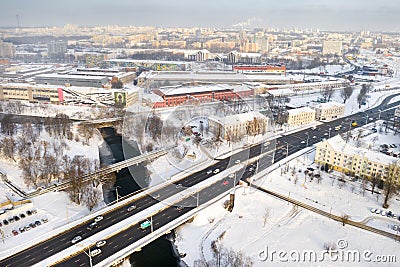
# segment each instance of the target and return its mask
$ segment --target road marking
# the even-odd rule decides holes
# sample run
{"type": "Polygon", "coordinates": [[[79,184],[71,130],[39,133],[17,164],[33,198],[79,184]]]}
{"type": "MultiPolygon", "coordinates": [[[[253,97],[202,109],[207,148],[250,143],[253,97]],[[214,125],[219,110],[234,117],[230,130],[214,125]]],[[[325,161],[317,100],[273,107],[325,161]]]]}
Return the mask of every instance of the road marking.
{"type": "Polygon", "coordinates": [[[167,219],[171,218],[171,215],[167,217],[167,219]]]}
{"type": "Polygon", "coordinates": [[[78,266],[84,266],[86,264],[84,263],[83,263],[78,266]]]}
{"type": "Polygon", "coordinates": [[[52,252],[54,249],[54,248],[50,250],[47,252],[52,252]]]}
{"type": "Polygon", "coordinates": [[[80,259],[78,259],[74,261],[76,263],[80,261],[80,259]]]}
{"type": "Polygon", "coordinates": [[[125,237],[129,235],[127,233],[122,236],[125,237]]]}
{"type": "Polygon", "coordinates": [[[133,239],[133,236],[132,236],[127,239],[129,240],[133,239]]]}
{"type": "Polygon", "coordinates": [[[113,248],[117,248],[119,245],[118,244],[113,247],[113,248]]]}
{"type": "Polygon", "coordinates": [[[109,242],[109,245],[113,244],[113,242],[109,242]]]}
{"type": "Polygon", "coordinates": [[[48,248],[50,246],[47,246],[43,248],[44,250],[48,248]]]}
{"type": "Polygon", "coordinates": [[[113,222],[117,219],[115,217],[113,220],[110,221],[113,222]]]}

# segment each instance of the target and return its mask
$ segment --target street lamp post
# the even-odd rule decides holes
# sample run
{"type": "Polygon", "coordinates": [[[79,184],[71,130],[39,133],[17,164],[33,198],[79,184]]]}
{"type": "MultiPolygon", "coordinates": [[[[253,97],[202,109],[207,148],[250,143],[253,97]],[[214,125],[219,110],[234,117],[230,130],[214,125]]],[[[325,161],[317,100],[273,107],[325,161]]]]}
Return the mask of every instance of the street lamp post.
{"type": "Polygon", "coordinates": [[[328,130],[328,136],[330,139],[331,136],[331,132],[332,128],[330,127],[328,130]]]}
{"type": "Polygon", "coordinates": [[[118,188],[122,188],[120,186],[116,186],[115,188],[116,192],[116,200],[118,204],[119,199],[118,188]]]}
{"type": "Polygon", "coordinates": [[[309,136],[308,132],[304,133],[307,135],[306,144],[307,148],[308,147],[309,141],[309,136]]]}
{"type": "Polygon", "coordinates": [[[284,141],[286,144],[286,157],[288,157],[288,154],[289,146],[288,142],[284,141]]]}

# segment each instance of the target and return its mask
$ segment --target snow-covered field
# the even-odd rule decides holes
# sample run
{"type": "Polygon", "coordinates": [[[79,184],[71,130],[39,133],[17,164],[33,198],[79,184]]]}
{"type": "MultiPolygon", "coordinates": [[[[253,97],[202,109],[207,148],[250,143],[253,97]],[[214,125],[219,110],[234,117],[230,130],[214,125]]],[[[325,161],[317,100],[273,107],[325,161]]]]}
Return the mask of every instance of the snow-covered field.
{"type": "MultiPolygon", "coordinates": [[[[376,266],[375,256],[384,255],[396,255],[399,262],[400,256],[398,252],[400,244],[391,239],[348,226],[343,226],[339,223],[324,217],[291,205],[252,188],[237,187],[235,197],[235,206],[232,213],[224,210],[222,205],[226,198],[212,205],[199,213],[193,221],[178,228],[176,242],[180,253],[188,253],[183,260],[190,266],[198,259],[209,261],[213,258],[211,243],[217,240],[222,247],[241,253],[251,258],[255,266],[376,266]],[[283,251],[294,254],[309,250],[313,250],[320,259],[325,246],[333,244],[337,247],[345,242],[348,246],[340,251],[357,250],[361,256],[360,261],[331,261],[327,258],[324,262],[314,261],[293,261],[286,254],[288,261],[282,262],[276,254],[271,255],[272,251],[283,251]],[[366,251],[370,251],[370,262],[361,255],[366,251]],[[264,217],[268,218],[264,227],[264,217]]],[[[284,194],[318,208],[339,216],[345,214],[349,215],[351,220],[360,221],[372,226],[393,233],[397,233],[392,229],[393,225],[400,225],[400,221],[369,212],[371,208],[382,209],[383,194],[372,194],[367,190],[363,193],[359,182],[347,181],[343,186],[338,180],[341,176],[338,172],[327,173],[320,171],[322,179],[320,183],[315,179],[305,178],[304,171],[307,167],[317,168],[313,162],[315,152],[310,152],[289,161],[289,172],[283,173],[279,167],[267,175],[261,175],[255,176],[254,183],[270,190],[284,194]],[[294,166],[295,171],[291,173],[294,166]]],[[[365,143],[369,143],[374,139],[376,148],[383,143],[393,143],[400,144],[399,137],[389,133],[373,133],[364,138],[365,143]]],[[[400,196],[394,196],[389,202],[391,212],[400,215],[400,196]]],[[[385,263],[385,266],[396,266],[396,263],[385,263]]]]}

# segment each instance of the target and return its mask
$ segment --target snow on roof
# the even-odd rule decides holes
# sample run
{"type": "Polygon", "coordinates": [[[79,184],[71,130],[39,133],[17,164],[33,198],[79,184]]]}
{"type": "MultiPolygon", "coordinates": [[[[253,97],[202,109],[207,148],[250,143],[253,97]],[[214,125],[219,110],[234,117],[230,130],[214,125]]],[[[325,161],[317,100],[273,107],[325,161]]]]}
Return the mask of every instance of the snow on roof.
{"type": "Polygon", "coordinates": [[[62,75],[58,74],[39,74],[41,75],[37,75],[36,78],[60,78],[69,79],[73,79],[98,80],[102,80],[106,79],[106,78],[102,76],[98,76],[94,75],[90,76],[77,75],[67,74],[62,75]]]}
{"type": "Polygon", "coordinates": [[[294,94],[294,91],[290,89],[286,89],[288,88],[284,89],[276,89],[268,90],[267,92],[268,94],[264,94],[264,95],[269,96],[267,95],[269,94],[272,95],[276,96],[285,95],[290,95],[294,94]]]}
{"type": "Polygon", "coordinates": [[[221,119],[220,120],[223,125],[229,125],[241,123],[249,121],[252,121],[254,118],[267,119],[265,116],[260,113],[256,111],[251,111],[253,112],[249,112],[243,113],[230,115],[225,117],[221,119]]]}
{"type": "Polygon", "coordinates": [[[352,155],[357,155],[361,157],[364,157],[370,161],[387,165],[397,161],[398,162],[400,161],[394,158],[395,157],[390,156],[363,148],[361,147],[357,147],[345,142],[345,140],[339,135],[336,136],[325,141],[329,144],[334,151],[340,151],[347,154],[352,155]]]}
{"type": "Polygon", "coordinates": [[[315,110],[314,110],[309,107],[302,107],[300,108],[288,110],[289,116],[293,116],[303,113],[315,113],[315,110]]]}
{"type": "Polygon", "coordinates": [[[159,89],[158,90],[165,95],[182,95],[194,93],[209,92],[220,91],[227,90],[231,90],[232,92],[233,88],[232,87],[226,84],[216,84],[218,85],[213,85],[193,86],[185,86],[173,87],[175,86],[161,88],[159,89]]]}
{"type": "Polygon", "coordinates": [[[329,109],[333,107],[344,107],[345,105],[345,104],[337,102],[331,101],[333,102],[321,103],[315,106],[315,108],[322,109],[329,109]]]}

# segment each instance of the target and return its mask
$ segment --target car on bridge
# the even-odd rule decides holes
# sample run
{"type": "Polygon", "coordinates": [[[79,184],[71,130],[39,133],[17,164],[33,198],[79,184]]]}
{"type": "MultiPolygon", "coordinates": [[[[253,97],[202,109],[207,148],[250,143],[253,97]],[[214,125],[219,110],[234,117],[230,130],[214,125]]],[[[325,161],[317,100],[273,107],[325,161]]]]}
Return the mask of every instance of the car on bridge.
{"type": "Polygon", "coordinates": [[[128,207],[127,211],[129,212],[135,209],[136,209],[136,205],[131,205],[133,206],[128,207]]]}
{"type": "Polygon", "coordinates": [[[93,229],[98,227],[98,223],[97,222],[93,222],[87,226],[87,230],[93,230],[93,229]]]}
{"type": "Polygon", "coordinates": [[[101,250],[99,249],[95,249],[91,251],[90,251],[89,255],[92,257],[96,256],[100,254],[101,254],[101,250]]]}
{"type": "Polygon", "coordinates": [[[81,239],[82,241],[82,237],[81,236],[78,236],[74,237],[71,241],[72,244],[74,244],[80,241],[81,239]]]}
{"type": "Polygon", "coordinates": [[[145,229],[149,227],[151,224],[152,223],[148,220],[147,220],[143,222],[142,222],[140,226],[141,229],[145,229]]]}
{"type": "Polygon", "coordinates": [[[107,242],[106,240],[101,240],[96,242],[96,247],[100,248],[100,247],[104,246],[107,242]]]}
{"type": "Polygon", "coordinates": [[[95,222],[99,222],[99,221],[103,220],[103,216],[99,215],[101,216],[97,216],[94,220],[95,222]]]}

